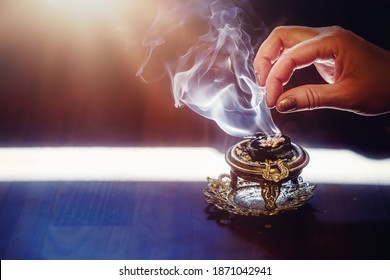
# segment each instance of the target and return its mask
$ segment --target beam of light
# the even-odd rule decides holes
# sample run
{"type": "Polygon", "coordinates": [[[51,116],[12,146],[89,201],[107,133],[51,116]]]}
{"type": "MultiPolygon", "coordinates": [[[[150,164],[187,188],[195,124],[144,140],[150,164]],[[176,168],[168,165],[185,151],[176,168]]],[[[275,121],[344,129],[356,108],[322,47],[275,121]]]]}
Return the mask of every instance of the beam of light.
{"type": "Polygon", "coordinates": [[[100,147],[80,148],[61,147],[63,148],[0,148],[0,181],[31,181],[84,180],[123,181],[200,181],[213,174],[226,169],[222,154],[210,148],[108,148],[100,147]]]}
{"type": "Polygon", "coordinates": [[[357,185],[361,184],[386,185],[390,185],[390,159],[374,159],[365,157],[350,150],[344,149],[316,149],[312,148],[307,150],[310,156],[310,161],[303,171],[302,175],[305,181],[316,183],[354,184],[357,185]]]}
{"type": "MultiPolygon", "coordinates": [[[[40,148],[0,148],[0,182],[15,181],[103,181],[170,181],[174,182],[205,181],[206,177],[216,178],[222,173],[228,173],[230,169],[224,159],[224,154],[214,149],[205,147],[171,148],[99,147],[44,147],[40,148]]],[[[390,185],[390,159],[377,160],[367,158],[348,150],[316,149],[308,149],[311,159],[309,165],[304,169],[302,174],[304,181],[315,183],[354,184],[369,184],[390,185]]]]}

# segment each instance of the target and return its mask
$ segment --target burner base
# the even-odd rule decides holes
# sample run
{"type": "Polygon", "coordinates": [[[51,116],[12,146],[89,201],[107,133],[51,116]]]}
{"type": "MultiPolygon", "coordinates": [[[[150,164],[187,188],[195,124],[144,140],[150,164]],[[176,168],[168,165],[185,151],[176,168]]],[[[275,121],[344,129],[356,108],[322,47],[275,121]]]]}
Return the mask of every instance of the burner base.
{"type": "Polygon", "coordinates": [[[275,215],[285,211],[294,210],[301,206],[313,196],[315,185],[303,182],[300,176],[294,182],[291,180],[279,185],[255,182],[239,179],[236,184],[232,189],[232,179],[230,175],[225,174],[221,174],[218,179],[207,178],[208,186],[203,192],[207,202],[214,205],[219,209],[227,211],[232,214],[248,216],[260,216],[264,215],[269,216],[275,215]],[[270,201],[272,201],[272,205],[270,207],[270,201]],[[270,195],[273,197],[271,200],[270,195]]]}

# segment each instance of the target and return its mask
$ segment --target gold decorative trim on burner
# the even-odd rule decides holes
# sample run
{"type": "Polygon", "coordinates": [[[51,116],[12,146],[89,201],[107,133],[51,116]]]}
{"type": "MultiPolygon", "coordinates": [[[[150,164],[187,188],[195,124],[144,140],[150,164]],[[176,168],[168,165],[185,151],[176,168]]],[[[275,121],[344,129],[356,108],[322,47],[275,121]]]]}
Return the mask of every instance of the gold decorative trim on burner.
{"type": "Polygon", "coordinates": [[[278,182],[283,179],[288,177],[289,175],[289,169],[285,166],[283,162],[285,160],[278,159],[280,160],[274,161],[268,161],[264,162],[265,168],[264,172],[262,173],[262,177],[266,180],[271,181],[278,182]],[[271,168],[273,167],[277,167],[278,171],[276,172],[271,172],[271,168]]]}

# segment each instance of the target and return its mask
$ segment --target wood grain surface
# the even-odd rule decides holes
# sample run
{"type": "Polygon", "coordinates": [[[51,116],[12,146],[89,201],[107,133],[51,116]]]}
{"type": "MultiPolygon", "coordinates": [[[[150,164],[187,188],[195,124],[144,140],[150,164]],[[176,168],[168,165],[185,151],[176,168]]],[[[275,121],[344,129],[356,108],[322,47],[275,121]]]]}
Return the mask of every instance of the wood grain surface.
{"type": "Polygon", "coordinates": [[[202,192],[206,182],[182,183],[166,182],[162,183],[134,182],[27,182],[23,183],[0,183],[0,259],[7,259],[388,259],[390,255],[390,187],[384,186],[318,185],[313,198],[298,210],[271,217],[245,217],[233,216],[206,204],[202,192]]]}

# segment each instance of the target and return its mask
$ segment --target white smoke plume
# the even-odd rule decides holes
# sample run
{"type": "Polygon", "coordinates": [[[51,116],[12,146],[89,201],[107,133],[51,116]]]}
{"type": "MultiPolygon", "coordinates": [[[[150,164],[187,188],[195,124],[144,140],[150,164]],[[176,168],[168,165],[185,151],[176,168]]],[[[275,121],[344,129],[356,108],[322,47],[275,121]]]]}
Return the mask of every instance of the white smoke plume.
{"type": "Polygon", "coordinates": [[[137,75],[144,79],[144,70],[156,49],[166,43],[164,35],[168,34],[167,28],[173,37],[178,28],[193,20],[207,22],[207,29],[205,33],[199,36],[194,44],[188,48],[184,54],[179,54],[169,61],[164,61],[164,66],[172,81],[172,91],[177,108],[186,105],[198,114],[214,121],[227,133],[236,137],[241,137],[261,132],[272,134],[279,132],[272,119],[270,111],[265,104],[265,90],[257,86],[253,67],[254,49],[251,38],[243,28],[249,26],[245,20],[249,19],[241,6],[248,5],[247,1],[239,1],[240,7],[233,1],[177,1],[161,1],[159,12],[156,19],[145,36],[143,43],[149,50],[148,58],[141,67],[137,75]],[[166,24],[162,30],[162,22],[166,24]]]}

